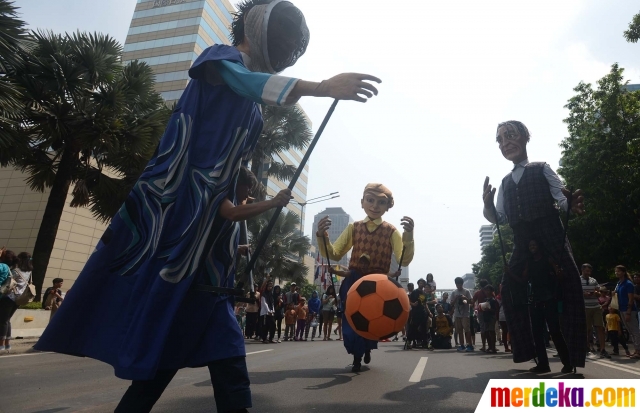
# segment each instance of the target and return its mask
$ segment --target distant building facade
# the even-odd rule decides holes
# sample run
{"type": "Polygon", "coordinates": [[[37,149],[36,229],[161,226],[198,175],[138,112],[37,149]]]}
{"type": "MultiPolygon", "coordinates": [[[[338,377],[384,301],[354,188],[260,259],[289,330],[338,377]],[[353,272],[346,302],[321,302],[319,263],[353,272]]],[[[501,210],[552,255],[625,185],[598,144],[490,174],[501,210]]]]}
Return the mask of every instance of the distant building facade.
{"type": "MultiPolygon", "coordinates": [[[[324,217],[328,215],[332,222],[331,228],[328,230],[330,242],[335,242],[342,232],[346,229],[349,224],[354,222],[352,217],[340,207],[330,208],[326,208],[325,210],[314,216],[313,229],[311,236],[312,245],[317,249],[324,247],[321,245],[319,246],[315,236],[318,226],[318,222],[324,217]]],[[[333,261],[332,264],[338,264],[347,267],[351,256],[351,252],[348,252],[341,260],[335,263],[333,261]]]]}
{"type": "Polygon", "coordinates": [[[496,232],[496,228],[494,224],[488,225],[481,225],[479,232],[480,244],[481,248],[491,244],[493,240],[494,234],[496,232]]]}

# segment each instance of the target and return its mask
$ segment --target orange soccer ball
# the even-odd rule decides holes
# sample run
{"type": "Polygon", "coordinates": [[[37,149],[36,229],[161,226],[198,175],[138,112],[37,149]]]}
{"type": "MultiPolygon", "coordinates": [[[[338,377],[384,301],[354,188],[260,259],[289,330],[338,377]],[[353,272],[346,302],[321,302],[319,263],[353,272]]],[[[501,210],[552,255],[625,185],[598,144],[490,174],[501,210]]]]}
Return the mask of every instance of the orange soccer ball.
{"type": "Polygon", "coordinates": [[[384,274],[371,274],[360,278],[348,291],[345,308],[346,319],[355,332],[366,339],[375,340],[382,340],[390,337],[401,331],[408,320],[410,308],[410,303],[406,292],[399,283],[384,274]]]}

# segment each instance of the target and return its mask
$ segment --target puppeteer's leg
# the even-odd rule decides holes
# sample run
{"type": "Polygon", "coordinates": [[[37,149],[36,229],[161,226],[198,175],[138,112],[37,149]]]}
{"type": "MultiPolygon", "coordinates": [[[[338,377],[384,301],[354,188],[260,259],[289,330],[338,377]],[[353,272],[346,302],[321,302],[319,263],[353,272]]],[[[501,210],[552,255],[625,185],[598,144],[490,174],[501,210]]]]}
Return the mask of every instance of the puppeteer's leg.
{"type": "Polygon", "coordinates": [[[177,370],[162,370],[157,372],[155,377],[150,380],[134,380],[124,395],[116,408],[114,413],[145,413],[150,412],[154,405],[160,397],[177,372],[177,370]]]}
{"type": "Polygon", "coordinates": [[[221,413],[240,411],[252,407],[251,399],[250,382],[247,369],[245,357],[233,357],[212,362],[208,364],[216,402],[217,411],[221,413]]]}

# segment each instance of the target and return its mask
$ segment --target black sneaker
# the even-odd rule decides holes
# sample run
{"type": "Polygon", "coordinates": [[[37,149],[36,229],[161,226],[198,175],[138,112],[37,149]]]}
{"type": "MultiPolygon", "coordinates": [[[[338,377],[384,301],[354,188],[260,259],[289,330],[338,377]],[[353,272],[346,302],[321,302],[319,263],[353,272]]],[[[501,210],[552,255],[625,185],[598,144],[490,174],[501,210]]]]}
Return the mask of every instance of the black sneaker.
{"type": "Polygon", "coordinates": [[[370,352],[366,352],[363,360],[365,364],[369,364],[371,360],[371,354],[370,352]]]}
{"type": "Polygon", "coordinates": [[[575,368],[571,366],[566,366],[565,364],[561,370],[561,372],[565,374],[576,373],[576,368],[575,368]]]}
{"type": "Polygon", "coordinates": [[[361,363],[354,363],[352,367],[352,372],[360,372],[361,370],[361,363]]]}
{"type": "Polygon", "coordinates": [[[542,365],[538,365],[528,370],[533,373],[546,373],[551,372],[549,365],[544,366],[542,365]]]}
{"type": "Polygon", "coordinates": [[[607,351],[603,349],[600,353],[600,358],[605,358],[610,359],[611,357],[607,351]]]}

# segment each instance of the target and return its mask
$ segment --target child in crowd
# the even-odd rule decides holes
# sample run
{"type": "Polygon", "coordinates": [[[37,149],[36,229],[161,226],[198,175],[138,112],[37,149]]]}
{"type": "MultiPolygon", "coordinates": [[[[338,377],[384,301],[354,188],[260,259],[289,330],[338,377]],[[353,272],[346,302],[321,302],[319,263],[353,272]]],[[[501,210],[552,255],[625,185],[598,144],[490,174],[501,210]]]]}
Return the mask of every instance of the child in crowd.
{"type": "MultiPolygon", "coordinates": [[[[437,299],[434,293],[433,286],[427,282],[425,288],[426,300],[426,304],[429,311],[427,325],[429,332],[429,337],[431,341],[434,336],[435,328],[435,318],[437,313],[436,311],[437,299]]],[[[433,345],[431,342],[428,346],[428,349],[433,349],[433,345]]]]}
{"type": "Polygon", "coordinates": [[[613,355],[619,355],[619,349],[618,344],[620,343],[624,349],[627,356],[631,356],[625,339],[622,333],[621,322],[620,317],[615,309],[609,307],[609,314],[606,315],[606,326],[608,331],[608,335],[610,342],[613,347],[613,355]]]}
{"type": "Polygon", "coordinates": [[[498,309],[498,303],[494,295],[494,288],[491,284],[484,286],[484,291],[486,299],[485,303],[481,303],[481,314],[478,316],[483,318],[485,329],[485,331],[488,347],[487,353],[497,353],[496,344],[496,331],[495,326],[497,317],[496,317],[498,309]]]}
{"type": "Polygon", "coordinates": [[[288,303],[286,308],[285,317],[285,332],[284,341],[292,341],[294,337],[294,333],[297,313],[292,303],[288,303]]]}
{"type": "Polygon", "coordinates": [[[239,303],[236,303],[234,314],[235,313],[236,320],[241,329],[243,329],[243,317],[245,313],[246,303],[242,303],[238,302],[239,303]]]}
{"type": "Polygon", "coordinates": [[[318,291],[313,291],[312,296],[308,304],[308,311],[306,323],[305,334],[305,342],[308,338],[310,329],[312,330],[312,336],[311,341],[313,341],[316,335],[317,327],[317,318],[321,308],[321,301],[318,295],[318,291]],[[314,321],[316,322],[314,326],[314,321]]]}
{"type": "Polygon", "coordinates": [[[306,319],[308,311],[308,307],[306,304],[306,297],[300,297],[298,305],[296,308],[297,322],[297,326],[295,335],[294,340],[297,341],[307,341],[304,338],[304,334],[306,323],[306,319]]]}
{"type": "Polygon", "coordinates": [[[432,346],[436,349],[452,349],[451,339],[453,328],[453,322],[450,315],[446,314],[442,305],[439,303],[436,307],[437,315],[435,318],[435,334],[433,335],[432,346]]]}

